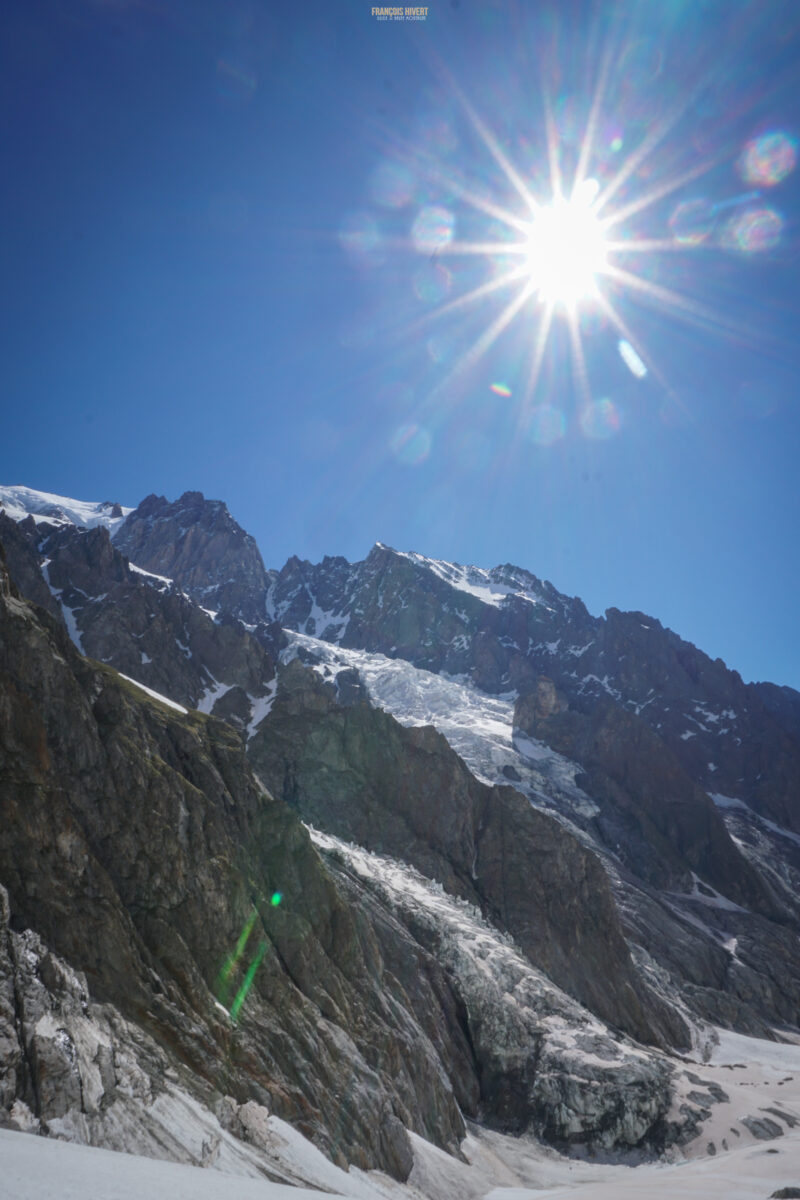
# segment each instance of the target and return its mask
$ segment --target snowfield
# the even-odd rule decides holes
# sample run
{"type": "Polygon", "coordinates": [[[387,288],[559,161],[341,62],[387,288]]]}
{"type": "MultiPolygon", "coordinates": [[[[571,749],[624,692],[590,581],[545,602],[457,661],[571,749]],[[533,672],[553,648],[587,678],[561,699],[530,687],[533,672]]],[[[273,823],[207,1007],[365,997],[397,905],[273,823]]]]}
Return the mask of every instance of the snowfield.
{"type": "Polygon", "coordinates": [[[20,486],[0,486],[0,505],[12,520],[20,521],[31,515],[37,524],[44,522],[57,525],[70,524],[90,529],[103,524],[112,535],[134,509],[120,506],[121,516],[113,516],[113,504],[109,502],[85,502],[20,486]]]}
{"type": "MultiPolygon", "coordinates": [[[[272,1183],[264,1180],[227,1176],[218,1171],[182,1165],[24,1134],[0,1130],[0,1200],[143,1200],[229,1200],[233,1194],[237,1200],[319,1200],[320,1191],[272,1183]]],[[[342,1200],[344,1193],[329,1193],[334,1200],[342,1200]]],[[[374,1200],[379,1200],[379,1193],[373,1191],[374,1200]]]]}

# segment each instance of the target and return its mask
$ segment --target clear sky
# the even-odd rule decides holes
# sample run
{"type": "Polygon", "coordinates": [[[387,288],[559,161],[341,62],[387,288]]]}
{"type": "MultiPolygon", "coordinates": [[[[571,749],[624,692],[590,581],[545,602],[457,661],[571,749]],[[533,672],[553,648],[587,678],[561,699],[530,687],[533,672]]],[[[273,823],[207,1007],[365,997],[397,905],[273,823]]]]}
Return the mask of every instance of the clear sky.
{"type": "Polygon", "coordinates": [[[220,499],[257,539],[268,566],[335,553],[359,560],[376,540],[459,562],[521,564],[600,613],[608,606],[646,611],[750,678],[800,686],[800,640],[797,630],[800,409],[798,403],[800,9],[795,0],[650,0],[610,3],[431,0],[424,20],[380,20],[357,0],[4,0],[0,44],[2,290],[0,482],[133,505],[151,491],[173,498],[190,488],[220,499]]]}

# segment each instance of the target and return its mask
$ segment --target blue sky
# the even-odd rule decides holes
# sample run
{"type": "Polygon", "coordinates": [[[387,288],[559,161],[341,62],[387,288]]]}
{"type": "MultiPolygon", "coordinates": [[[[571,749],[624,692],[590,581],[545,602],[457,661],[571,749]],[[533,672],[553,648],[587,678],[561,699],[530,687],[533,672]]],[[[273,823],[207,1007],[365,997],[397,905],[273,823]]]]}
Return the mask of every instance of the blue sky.
{"type": "Polygon", "coordinates": [[[383,22],[354,0],[6,0],[2,46],[2,404],[1,480],[86,499],[136,503],[150,491],[174,498],[188,488],[222,499],[258,541],[268,565],[333,553],[361,559],[375,540],[460,562],[521,564],[599,612],[609,606],[646,611],[750,678],[800,686],[800,642],[796,630],[798,575],[798,269],[800,12],[795,4],[649,0],[641,3],[431,2],[426,21],[383,22]],[[534,386],[530,387],[547,303],[505,274],[529,260],[517,250],[528,197],[547,208],[557,161],[568,196],[586,144],[584,171],[617,221],[597,299],[555,305],[534,386]],[[636,373],[619,351],[629,335],[648,371],[636,373]]]}

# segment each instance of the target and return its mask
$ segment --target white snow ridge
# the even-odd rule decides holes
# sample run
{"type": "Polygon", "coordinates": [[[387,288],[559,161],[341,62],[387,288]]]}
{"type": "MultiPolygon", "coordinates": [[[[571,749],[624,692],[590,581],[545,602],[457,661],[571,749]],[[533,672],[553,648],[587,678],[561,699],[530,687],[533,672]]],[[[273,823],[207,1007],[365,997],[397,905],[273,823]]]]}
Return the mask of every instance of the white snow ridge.
{"type": "Polygon", "coordinates": [[[102,524],[113,534],[133,510],[129,507],[119,507],[120,516],[114,515],[114,505],[109,502],[85,502],[20,486],[0,486],[0,506],[14,521],[20,521],[31,515],[37,524],[44,522],[57,525],[73,525],[85,528],[93,528],[102,524]]]}

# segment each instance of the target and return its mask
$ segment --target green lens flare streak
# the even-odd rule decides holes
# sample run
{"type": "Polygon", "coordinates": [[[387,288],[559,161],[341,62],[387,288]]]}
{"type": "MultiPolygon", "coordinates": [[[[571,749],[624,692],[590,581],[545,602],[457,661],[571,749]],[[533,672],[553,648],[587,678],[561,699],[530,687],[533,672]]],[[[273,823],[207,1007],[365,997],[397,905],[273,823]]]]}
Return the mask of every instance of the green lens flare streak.
{"type": "MultiPolygon", "coordinates": [[[[243,954],[259,914],[257,903],[253,908],[239,936],[233,951],[226,960],[218,976],[216,990],[217,997],[223,1005],[227,1005],[227,999],[230,989],[232,976],[243,954]]],[[[253,982],[256,973],[262,961],[268,945],[263,940],[259,945],[257,953],[246,974],[243,982],[236,995],[229,1011],[231,1017],[235,1021],[253,982]]],[[[276,891],[270,896],[270,905],[277,908],[283,900],[282,892],[276,891]]]]}
{"type": "Polygon", "coordinates": [[[234,950],[225,962],[220,972],[217,983],[217,993],[221,1003],[226,1004],[231,977],[243,953],[258,915],[258,907],[254,906],[252,911],[241,931],[234,950]]]}
{"type": "Polygon", "coordinates": [[[266,952],[267,942],[261,941],[255,958],[250,965],[240,988],[235,997],[230,1009],[230,1015],[234,1023],[238,1018],[239,1012],[253,983],[254,978],[266,952]]]}

